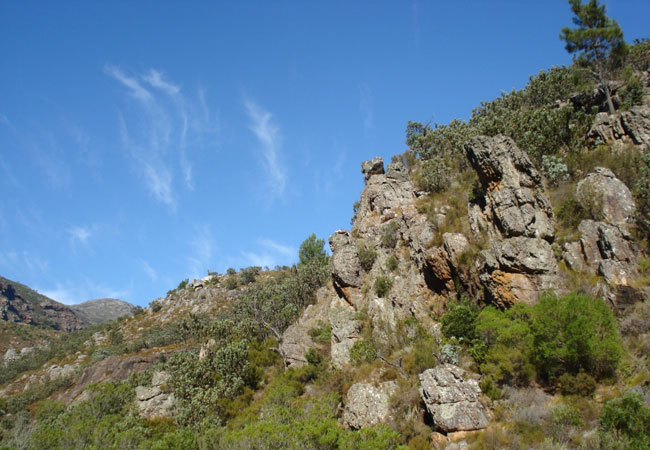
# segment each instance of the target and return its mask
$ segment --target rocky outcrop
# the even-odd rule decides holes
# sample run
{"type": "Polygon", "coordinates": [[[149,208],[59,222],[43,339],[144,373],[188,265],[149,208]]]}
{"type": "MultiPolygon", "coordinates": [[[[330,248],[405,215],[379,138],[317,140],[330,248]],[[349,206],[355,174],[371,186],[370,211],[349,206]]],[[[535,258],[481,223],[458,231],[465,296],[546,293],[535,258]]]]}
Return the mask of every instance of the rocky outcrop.
{"type": "Polygon", "coordinates": [[[174,396],[173,392],[166,392],[166,384],[170,377],[169,373],[163,371],[159,372],[155,372],[152,377],[152,386],[136,386],[135,391],[137,408],[141,416],[148,419],[165,417],[169,417],[173,414],[174,396]]]}
{"type": "Polygon", "coordinates": [[[594,172],[588,175],[576,185],[576,198],[581,201],[586,202],[596,203],[599,207],[603,222],[620,226],[627,229],[633,221],[636,208],[634,199],[629,189],[623,182],[618,179],[610,169],[597,167],[594,172]]]}
{"type": "Polygon", "coordinates": [[[340,298],[336,297],[330,302],[328,313],[328,318],[331,329],[331,357],[333,366],[337,368],[341,368],[348,364],[350,359],[350,351],[355,341],[359,339],[362,325],[358,319],[356,310],[350,305],[340,298]]]}
{"type": "Polygon", "coordinates": [[[636,268],[641,251],[627,230],[621,226],[608,224],[591,220],[583,220],[578,227],[581,236],[579,242],[565,244],[565,250],[564,259],[573,270],[587,272],[594,274],[602,275],[607,283],[611,285],[629,285],[633,278],[639,275],[636,268]]]}
{"type": "Polygon", "coordinates": [[[431,415],[436,429],[446,433],[450,432],[474,430],[486,428],[489,421],[487,410],[480,401],[481,390],[477,381],[469,377],[468,373],[459,367],[451,364],[444,364],[428,370],[419,375],[420,383],[420,394],[426,406],[427,410],[431,415]]]}
{"type": "Polygon", "coordinates": [[[489,247],[481,252],[475,263],[475,269],[482,284],[486,289],[490,302],[505,307],[517,302],[532,304],[538,300],[542,292],[549,289],[561,290],[556,261],[550,244],[554,238],[555,223],[550,202],[545,194],[541,176],[525,153],[518,149],[512,139],[502,136],[490,137],[480,136],[467,142],[464,147],[468,160],[477,173],[483,189],[483,197],[469,206],[468,211],[471,229],[477,234],[486,233],[489,247]]]}
{"type": "MultiPolygon", "coordinates": [[[[286,367],[300,367],[308,363],[304,354],[311,348],[316,348],[321,346],[314,341],[309,333],[312,329],[325,326],[328,322],[328,312],[332,299],[336,298],[336,293],[329,287],[323,287],[316,293],[316,303],[308,306],[303,313],[298,321],[288,327],[283,334],[280,346],[280,351],[285,361],[286,367]]],[[[340,328],[336,329],[342,339],[345,339],[345,332],[340,328]]]]}
{"type": "Polygon", "coordinates": [[[70,331],[84,329],[84,324],[69,307],[53,300],[19,283],[0,277],[0,320],[12,322],[25,323],[30,325],[43,326],[62,331],[70,331]]]}
{"type": "Polygon", "coordinates": [[[646,146],[650,145],[650,106],[644,105],[634,107],[629,110],[614,114],[609,114],[605,112],[598,113],[595,119],[589,134],[590,139],[596,144],[612,144],[616,150],[627,144],[631,144],[639,146],[646,146]]]}
{"type": "Polygon", "coordinates": [[[648,295],[644,292],[639,291],[633,286],[633,282],[639,275],[637,266],[643,252],[633,239],[630,230],[635,211],[635,202],[628,188],[608,169],[596,168],[594,172],[578,183],[575,194],[578,199],[587,195],[597,198],[598,215],[602,216],[602,221],[582,220],[578,227],[580,236],[578,241],[564,243],[563,259],[572,270],[604,277],[604,283],[599,283],[595,288],[593,294],[604,298],[617,308],[623,307],[628,303],[648,295]]]}
{"type": "Polygon", "coordinates": [[[357,383],[352,385],[347,392],[345,406],[342,419],[345,426],[352,429],[359,429],[385,423],[389,420],[391,412],[390,407],[390,397],[394,394],[397,389],[397,383],[394,381],[388,381],[379,384],[365,383],[357,383]]]}
{"type": "Polygon", "coordinates": [[[81,401],[77,398],[83,399],[82,395],[89,384],[110,381],[123,381],[127,379],[131,373],[138,373],[142,372],[150,367],[158,361],[160,357],[160,353],[151,353],[146,355],[118,356],[111,356],[94,364],[84,370],[80,378],[72,387],[72,388],[57,396],[57,400],[65,401],[66,403],[70,403],[74,401],[81,401]]]}

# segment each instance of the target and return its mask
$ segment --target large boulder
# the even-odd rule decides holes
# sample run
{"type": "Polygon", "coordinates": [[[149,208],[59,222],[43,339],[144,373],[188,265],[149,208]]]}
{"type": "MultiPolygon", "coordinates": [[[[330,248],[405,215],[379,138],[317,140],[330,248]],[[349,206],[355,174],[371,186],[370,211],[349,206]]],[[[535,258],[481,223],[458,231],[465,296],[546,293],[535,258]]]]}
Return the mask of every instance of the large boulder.
{"type": "Polygon", "coordinates": [[[477,381],[469,376],[466,371],[452,364],[442,364],[432,369],[428,369],[419,375],[420,383],[420,394],[426,406],[427,410],[431,415],[436,429],[446,433],[460,431],[466,431],[486,428],[489,421],[487,410],[480,401],[481,390],[477,381]]]}
{"type": "Polygon", "coordinates": [[[545,193],[541,176],[525,153],[518,149],[512,139],[502,136],[490,137],[480,136],[469,140],[464,147],[468,160],[479,176],[484,196],[468,206],[470,229],[477,235],[487,234],[488,248],[482,251],[474,262],[474,269],[491,302],[503,307],[519,302],[534,304],[545,290],[552,289],[559,291],[563,290],[551,244],[554,238],[555,223],[551,206],[545,193]]]}
{"type": "Polygon", "coordinates": [[[597,167],[594,172],[588,175],[577,184],[576,191],[576,197],[582,201],[599,203],[600,211],[603,221],[612,224],[618,225],[627,228],[634,219],[634,215],[636,207],[633,197],[628,187],[616,177],[610,169],[597,167]]]}
{"type": "Polygon", "coordinates": [[[394,394],[397,389],[397,383],[394,381],[388,381],[379,384],[365,383],[357,383],[352,385],[349,389],[346,396],[345,408],[343,414],[343,423],[348,427],[352,429],[359,429],[385,423],[389,420],[391,412],[390,407],[390,397],[394,394]]]}
{"type": "Polygon", "coordinates": [[[170,374],[166,372],[160,371],[154,373],[152,377],[152,386],[138,386],[135,388],[136,398],[136,405],[141,416],[148,419],[165,417],[169,417],[173,414],[174,396],[173,392],[167,392],[166,388],[166,384],[170,378],[170,374]]]}

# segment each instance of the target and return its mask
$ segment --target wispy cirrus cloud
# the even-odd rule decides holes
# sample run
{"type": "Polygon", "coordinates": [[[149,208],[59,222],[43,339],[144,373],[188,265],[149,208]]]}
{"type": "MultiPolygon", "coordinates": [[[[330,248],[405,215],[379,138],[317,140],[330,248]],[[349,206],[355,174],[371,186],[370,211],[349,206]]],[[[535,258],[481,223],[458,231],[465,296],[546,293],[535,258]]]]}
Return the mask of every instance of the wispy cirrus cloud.
{"type": "Polygon", "coordinates": [[[273,267],[276,265],[290,264],[297,259],[297,250],[293,247],[279,243],[273,240],[265,238],[258,240],[258,244],[262,247],[255,251],[241,252],[247,264],[255,266],[266,267],[273,267]]]}
{"type": "Polygon", "coordinates": [[[258,105],[254,102],[250,100],[245,100],[244,105],[249,116],[250,121],[249,128],[260,143],[260,154],[263,167],[267,175],[272,194],[276,196],[281,196],[284,192],[286,184],[286,170],[280,162],[280,155],[281,137],[278,126],[274,123],[272,114],[258,105]]]}
{"type": "Polygon", "coordinates": [[[218,132],[218,124],[211,114],[205,99],[205,92],[199,88],[196,98],[186,95],[182,90],[181,86],[169,80],[163,72],[153,69],[141,74],[128,74],[118,66],[106,65],[104,70],[106,74],[120,83],[127,91],[129,98],[136,101],[119,110],[119,125],[121,142],[133,161],[137,171],[152,196],[175,212],[177,204],[177,177],[182,180],[181,184],[189,191],[194,189],[193,169],[190,153],[201,151],[206,147],[214,145],[218,132]]]}
{"type": "Polygon", "coordinates": [[[195,226],[193,234],[189,240],[189,246],[192,250],[192,254],[187,257],[191,276],[195,278],[200,278],[204,276],[211,267],[209,266],[211,263],[216,250],[216,244],[209,226],[205,224],[195,226]]]}
{"type": "Polygon", "coordinates": [[[67,229],[67,231],[70,237],[71,244],[79,243],[83,245],[87,245],[88,239],[92,236],[93,232],[90,228],[82,226],[74,226],[67,229]]]}
{"type": "Polygon", "coordinates": [[[0,251],[0,268],[2,268],[3,272],[9,269],[15,270],[25,270],[31,274],[41,276],[47,273],[49,266],[48,262],[39,256],[27,251],[17,251],[10,250],[6,251],[0,251]]]}
{"type": "Polygon", "coordinates": [[[146,261],[142,260],[140,263],[142,270],[148,275],[152,282],[156,282],[158,278],[158,275],[156,270],[146,261]]]}
{"type": "Polygon", "coordinates": [[[373,118],[374,114],[373,103],[373,96],[369,86],[363,82],[359,87],[360,97],[359,108],[362,118],[363,127],[366,132],[370,130],[373,126],[373,118]]]}

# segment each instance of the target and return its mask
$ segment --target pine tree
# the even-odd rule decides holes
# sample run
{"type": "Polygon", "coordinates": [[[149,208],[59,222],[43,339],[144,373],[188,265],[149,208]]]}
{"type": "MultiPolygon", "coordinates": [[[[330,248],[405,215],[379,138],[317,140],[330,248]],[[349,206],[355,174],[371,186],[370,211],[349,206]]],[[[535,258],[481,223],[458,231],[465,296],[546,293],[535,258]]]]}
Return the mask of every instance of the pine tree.
{"type": "Polygon", "coordinates": [[[623,32],[617,22],[606,15],[605,5],[599,5],[598,0],[591,0],[583,5],[581,0],[569,0],[572,11],[575,15],[573,22],[578,28],[563,27],[560,37],[566,44],[566,50],[570,53],[576,53],[574,60],[578,65],[586,68],[594,80],[598,82],[605,94],[609,111],[614,114],[615,110],[612,100],[610,83],[615,69],[619,67],[624,58],[626,50],[626,45],[623,39],[623,32]]]}

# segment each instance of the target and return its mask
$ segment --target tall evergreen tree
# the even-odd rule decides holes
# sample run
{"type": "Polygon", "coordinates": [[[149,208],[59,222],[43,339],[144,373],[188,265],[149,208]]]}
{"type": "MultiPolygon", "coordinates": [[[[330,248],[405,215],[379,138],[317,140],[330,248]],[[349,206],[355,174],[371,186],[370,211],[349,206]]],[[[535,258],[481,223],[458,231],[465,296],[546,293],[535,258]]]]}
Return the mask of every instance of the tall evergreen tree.
{"type": "Polygon", "coordinates": [[[593,79],[599,83],[605,94],[609,111],[614,114],[615,108],[612,99],[610,83],[615,69],[620,66],[624,58],[626,50],[626,45],[623,39],[623,32],[617,22],[606,15],[605,5],[600,5],[598,0],[590,0],[584,5],[581,0],[569,0],[574,17],[572,22],[578,27],[574,28],[564,27],[559,38],[566,42],[566,50],[570,53],[576,53],[575,63],[588,69],[593,79]]]}

